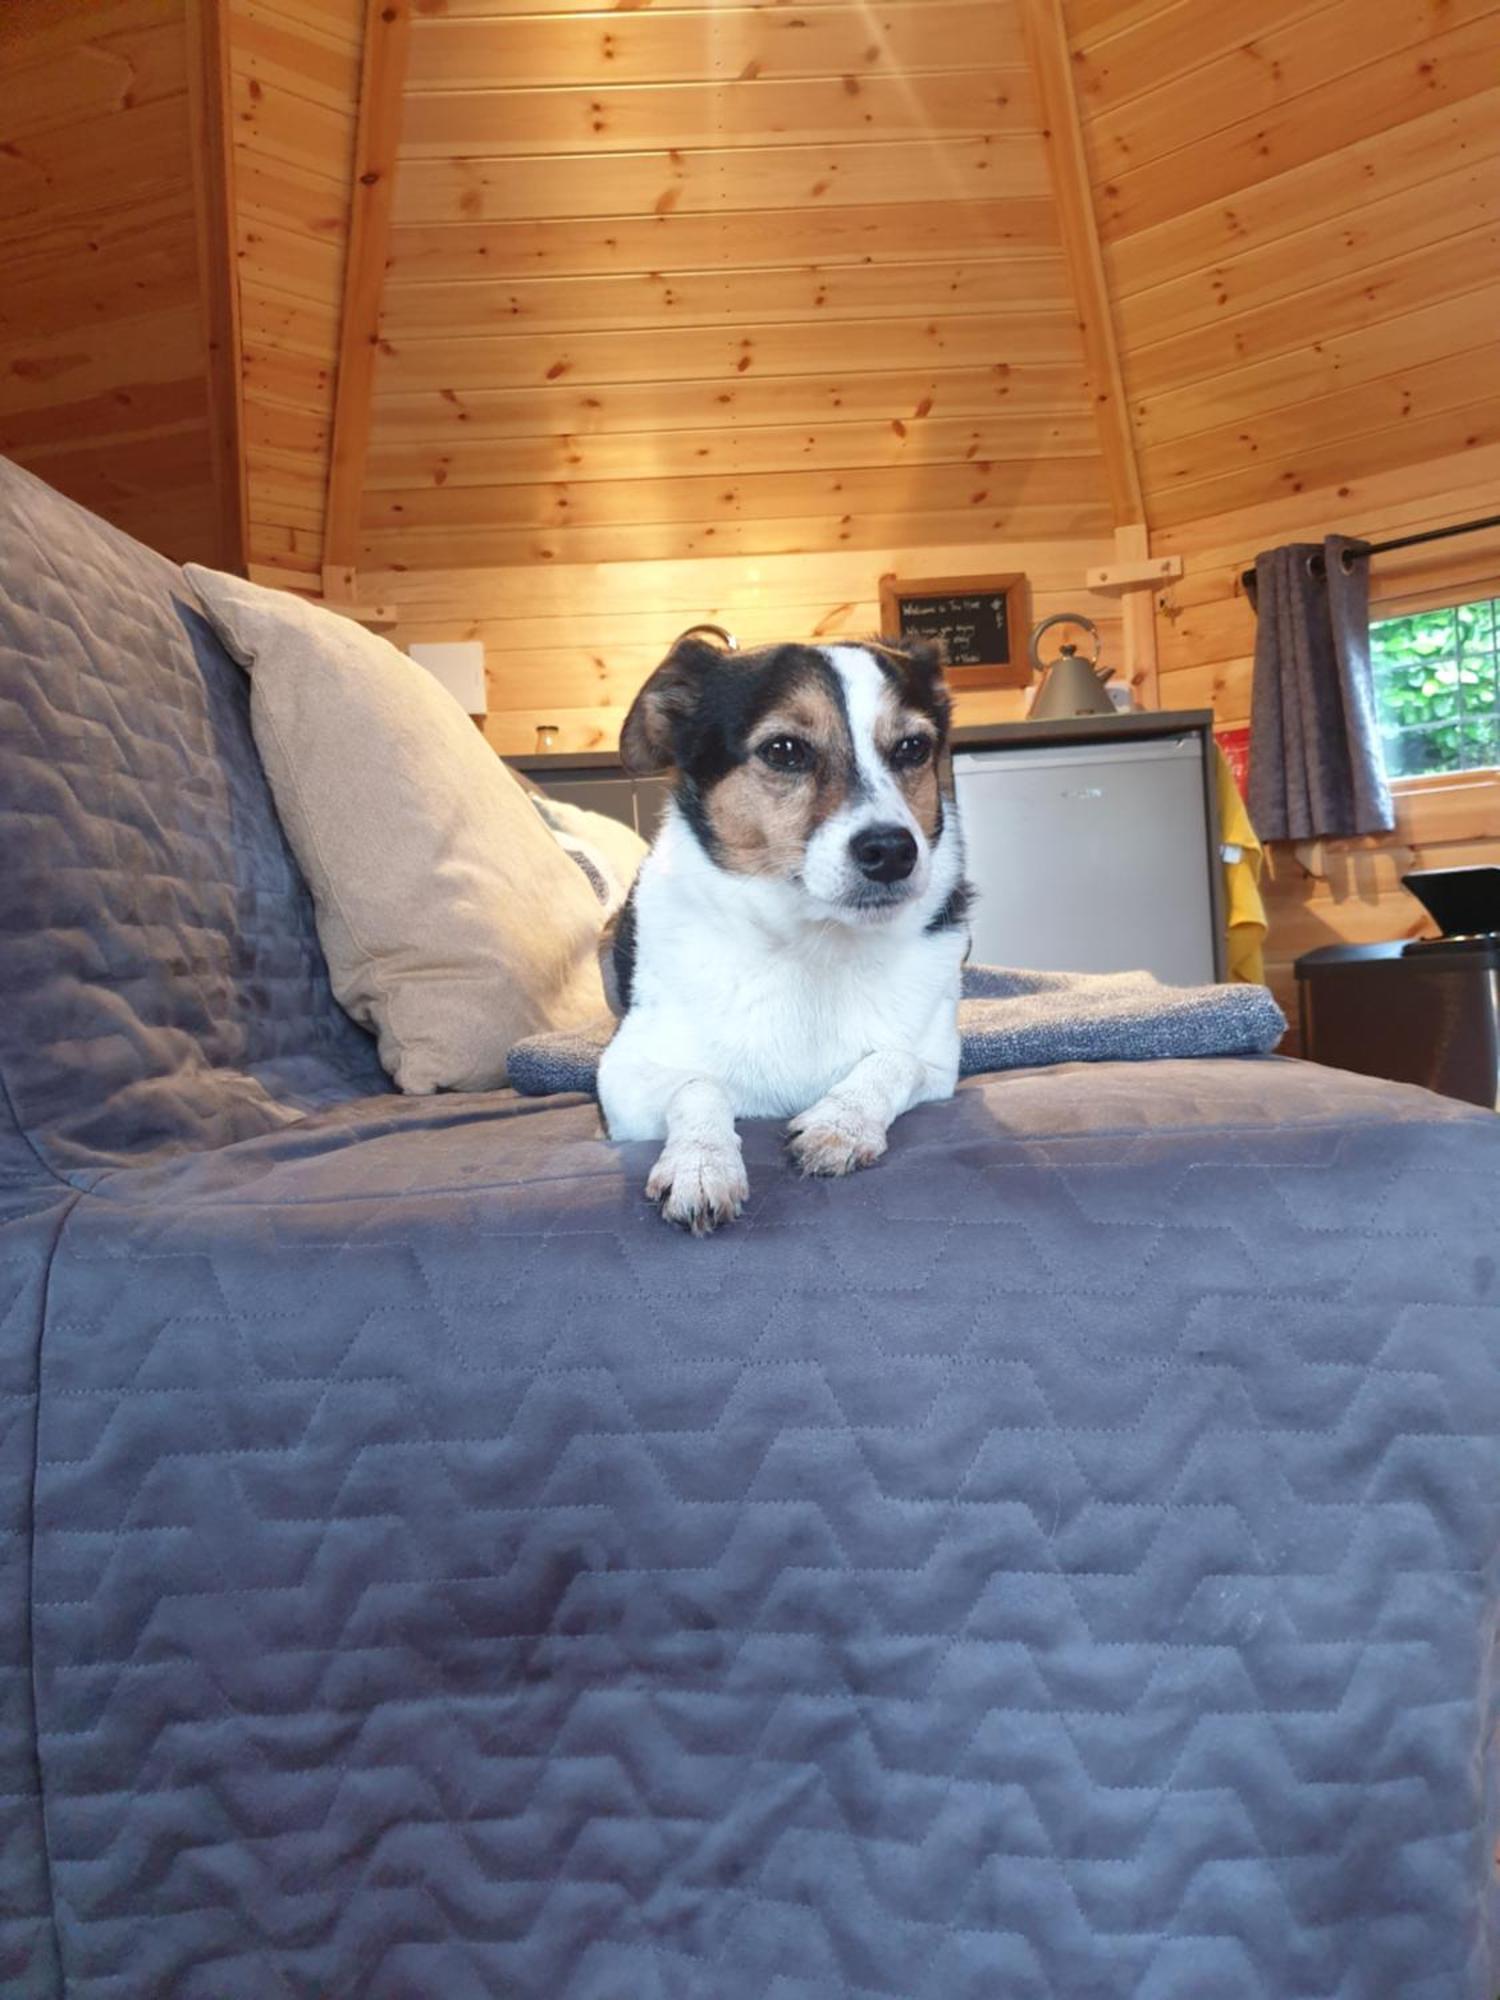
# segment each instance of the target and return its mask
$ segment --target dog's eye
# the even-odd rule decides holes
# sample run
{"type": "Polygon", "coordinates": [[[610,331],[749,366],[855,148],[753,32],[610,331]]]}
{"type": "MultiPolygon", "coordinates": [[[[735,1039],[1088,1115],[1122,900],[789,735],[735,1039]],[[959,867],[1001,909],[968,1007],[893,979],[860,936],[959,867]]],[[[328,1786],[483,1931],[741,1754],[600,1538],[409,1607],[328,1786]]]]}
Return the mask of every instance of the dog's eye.
{"type": "Polygon", "coordinates": [[[922,767],[929,759],[932,749],[932,739],[924,734],[914,734],[901,739],[890,752],[890,761],[893,767],[899,770],[913,770],[922,767]]]}
{"type": "Polygon", "coordinates": [[[814,761],[813,749],[805,740],[789,735],[780,735],[767,741],[759,747],[758,754],[764,763],[774,771],[785,773],[800,773],[810,769],[814,761]]]}

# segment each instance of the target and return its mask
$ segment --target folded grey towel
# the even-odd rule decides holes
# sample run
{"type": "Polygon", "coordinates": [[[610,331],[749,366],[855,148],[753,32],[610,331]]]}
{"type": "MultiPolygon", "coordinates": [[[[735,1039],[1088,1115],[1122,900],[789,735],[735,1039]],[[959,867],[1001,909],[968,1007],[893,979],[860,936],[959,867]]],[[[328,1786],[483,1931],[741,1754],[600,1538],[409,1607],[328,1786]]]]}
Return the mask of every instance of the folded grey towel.
{"type": "MultiPolygon", "coordinates": [[[[1089,974],[1034,972],[977,966],[965,968],[959,1014],[962,1074],[1075,1062],[1237,1056],[1270,1052],[1286,1030],[1285,1017],[1266,988],[1247,984],[1176,987],[1164,985],[1149,973],[1089,974]]],[[[534,1035],[514,1045],[508,1058],[509,1082],[524,1095],[594,1090],[599,1056],[614,1031],[614,1020],[601,1020],[596,1027],[534,1035]]]]}

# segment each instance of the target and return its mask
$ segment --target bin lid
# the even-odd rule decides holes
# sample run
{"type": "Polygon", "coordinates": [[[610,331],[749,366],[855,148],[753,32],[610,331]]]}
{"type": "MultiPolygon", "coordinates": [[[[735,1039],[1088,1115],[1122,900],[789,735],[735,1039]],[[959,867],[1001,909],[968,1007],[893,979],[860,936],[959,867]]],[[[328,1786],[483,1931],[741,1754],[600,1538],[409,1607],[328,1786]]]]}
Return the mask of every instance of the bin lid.
{"type": "Polygon", "coordinates": [[[1306,979],[1329,970],[1342,970],[1386,964],[1400,969],[1403,964],[1426,973],[1487,971],[1500,967],[1500,935],[1469,938],[1444,937],[1357,944],[1342,944],[1319,947],[1298,957],[1293,966],[1297,979],[1306,979]]]}

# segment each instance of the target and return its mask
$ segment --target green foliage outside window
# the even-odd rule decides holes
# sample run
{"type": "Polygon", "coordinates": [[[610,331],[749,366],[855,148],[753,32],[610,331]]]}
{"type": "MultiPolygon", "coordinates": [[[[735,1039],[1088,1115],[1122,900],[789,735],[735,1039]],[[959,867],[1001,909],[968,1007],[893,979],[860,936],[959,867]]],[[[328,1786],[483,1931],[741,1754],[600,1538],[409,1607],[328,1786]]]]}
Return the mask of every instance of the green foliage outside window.
{"type": "Polygon", "coordinates": [[[1500,685],[1496,642],[1500,639],[1500,599],[1491,599],[1371,623],[1370,637],[1376,699],[1387,766],[1392,777],[1442,773],[1500,764],[1500,685]]]}

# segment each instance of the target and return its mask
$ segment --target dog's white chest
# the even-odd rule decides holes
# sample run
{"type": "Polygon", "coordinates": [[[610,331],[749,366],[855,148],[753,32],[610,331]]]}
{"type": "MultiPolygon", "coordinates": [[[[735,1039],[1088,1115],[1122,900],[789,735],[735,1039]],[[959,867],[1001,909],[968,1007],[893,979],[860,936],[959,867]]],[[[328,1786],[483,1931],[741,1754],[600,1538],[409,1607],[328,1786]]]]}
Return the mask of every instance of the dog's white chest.
{"type": "Polygon", "coordinates": [[[698,1043],[713,1073],[726,1080],[738,1116],[791,1116],[819,1098],[866,1053],[891,1046],[916,1050],[934,1039],[945,981],[940,977],[908,977],[897,987],[885,987],[869,956],[829,948],[797,956],[792,950],[728,955],[713,968],[693,1024],[682,1027],[698,1043]]]}

